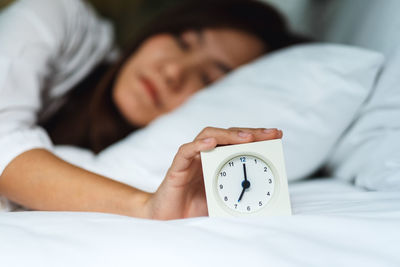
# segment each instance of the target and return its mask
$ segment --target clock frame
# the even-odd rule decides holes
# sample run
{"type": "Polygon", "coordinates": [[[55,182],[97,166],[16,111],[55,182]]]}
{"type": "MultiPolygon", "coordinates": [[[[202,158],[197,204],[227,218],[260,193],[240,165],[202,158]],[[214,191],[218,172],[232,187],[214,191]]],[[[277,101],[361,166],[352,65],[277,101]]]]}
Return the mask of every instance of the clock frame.
{"type": "Polygon", "coordinates": [[[201,157],[209,216],[212,217],[225,217],[238,216],[242,217],[257,216],[291,215],[291,209],[283,153],[282,144],[279,138],[274,140],[262,141],[236,145],[222,146],[206,152],[201,152],[201,157]],[[268,167],[272,172],[274,177],[274,192],[270,200],[266,203],[264,207],[252,212],[239,212],[234,210],[226,205],[218,194],[218,175],[223,166],[227,164],[229,160],[241,155],[255,157],[265,162],[268,167]]]}

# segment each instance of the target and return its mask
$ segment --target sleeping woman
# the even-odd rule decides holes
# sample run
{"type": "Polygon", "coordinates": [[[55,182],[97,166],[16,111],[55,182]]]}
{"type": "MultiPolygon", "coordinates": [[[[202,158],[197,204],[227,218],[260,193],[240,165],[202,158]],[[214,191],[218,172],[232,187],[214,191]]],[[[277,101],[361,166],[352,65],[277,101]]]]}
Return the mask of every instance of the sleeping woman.
{"type": "Polygon", "coordinates": [[[200,132],[193,141],[180,147],[162,183],[156,192],[148,193],[72,165],[54,155],[52,151],[53,144],[67,144],[89,149],[97,153],[126,136],[136,129],[144,127],[158,117],[177,108],[195,93],[210,84],[222,78],[232,70],[262,55],[304,41],[288,31],[284,19],[272,8],[259,2],[247,0],[192,1],[163,14],[147,27],[124,52],[119,53],[113,46],[113,32],[108,22],[98,17],[88,4],[79,0],[20,0],[3,10],[0,18],[0,195],[31,209],[40,210],[75,211],[93,211],[156,219],[172,219],[207,215],[207,209],[199,153],[217,146],[281,138],[283,133],[277,129],[232,128],[224,129],[209,127],[200,132]]]}

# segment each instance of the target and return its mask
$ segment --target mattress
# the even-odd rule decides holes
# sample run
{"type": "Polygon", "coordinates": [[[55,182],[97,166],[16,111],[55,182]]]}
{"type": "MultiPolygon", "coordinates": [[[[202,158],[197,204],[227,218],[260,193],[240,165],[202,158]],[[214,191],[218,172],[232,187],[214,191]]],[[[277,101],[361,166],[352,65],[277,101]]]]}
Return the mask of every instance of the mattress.
{"type": "Polygon", "coordinates": [[[45,212],[29,211],[0,213],[0,266],[206,266],[364,266],[400,266],[400,194],[393,192],[377,192],[365,191],[335,178],[322,178],[290,183],[289,188],[294,216],[257,218],[213,218],[205,217],[168,221],[156,221],[99,213],[67,212],[45,212]]]}

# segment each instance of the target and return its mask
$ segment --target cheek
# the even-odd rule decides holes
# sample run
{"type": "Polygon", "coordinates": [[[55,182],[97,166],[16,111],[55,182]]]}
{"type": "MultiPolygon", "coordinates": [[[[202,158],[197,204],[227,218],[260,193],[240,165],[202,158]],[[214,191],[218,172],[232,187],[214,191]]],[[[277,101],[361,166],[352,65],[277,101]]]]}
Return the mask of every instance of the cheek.
{"type": "Polygon", "coordinates": [[[125,118],[129,120],[135,110],[139,109],[142,105],[141,101],[141,97],[135,85],[135,79],[132,79],[133,75],[131,75],[131,70],[126,67],[122,71],[117,79],[117,81],[112,91],[112,99],[114,103],[120,112],[125,118]]]}
{"type": "Polygon", "coordinates": [[[201,90],[202,90],[203,86],[196,78],[192,81],[188,80],[184,87],[178,93],[170,95],[169,98],[170,98],[167,102],[168,104],[167,111],[172,111],[172,110],[177,108],[183,104],[189,99],[197,92],[201,90]]]}
{"type": "Polygon", "coordinates": [[[126,88],[122,86],[116,86],[118,87],[114,87],[114,89],[112,93],[112,96],[114,103],[118,108],[121,113],[126,117],[129,112],[129,108],[128,107],[132,106],[132,103],[129,103],[131,98],[129,97],[128,96],[126,88]]]}

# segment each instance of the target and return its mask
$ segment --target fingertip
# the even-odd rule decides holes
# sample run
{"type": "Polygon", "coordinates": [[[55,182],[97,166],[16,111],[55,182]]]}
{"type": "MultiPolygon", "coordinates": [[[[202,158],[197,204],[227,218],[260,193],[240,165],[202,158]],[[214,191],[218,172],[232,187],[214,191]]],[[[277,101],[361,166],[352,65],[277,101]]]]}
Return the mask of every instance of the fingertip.
{"type": "Polygon", "coordinates": [[[277,128],[270,128],[266,129],[263,129],[263,133],[266,134],[270,134],[275,133],[279,131],[277,128]]]}

